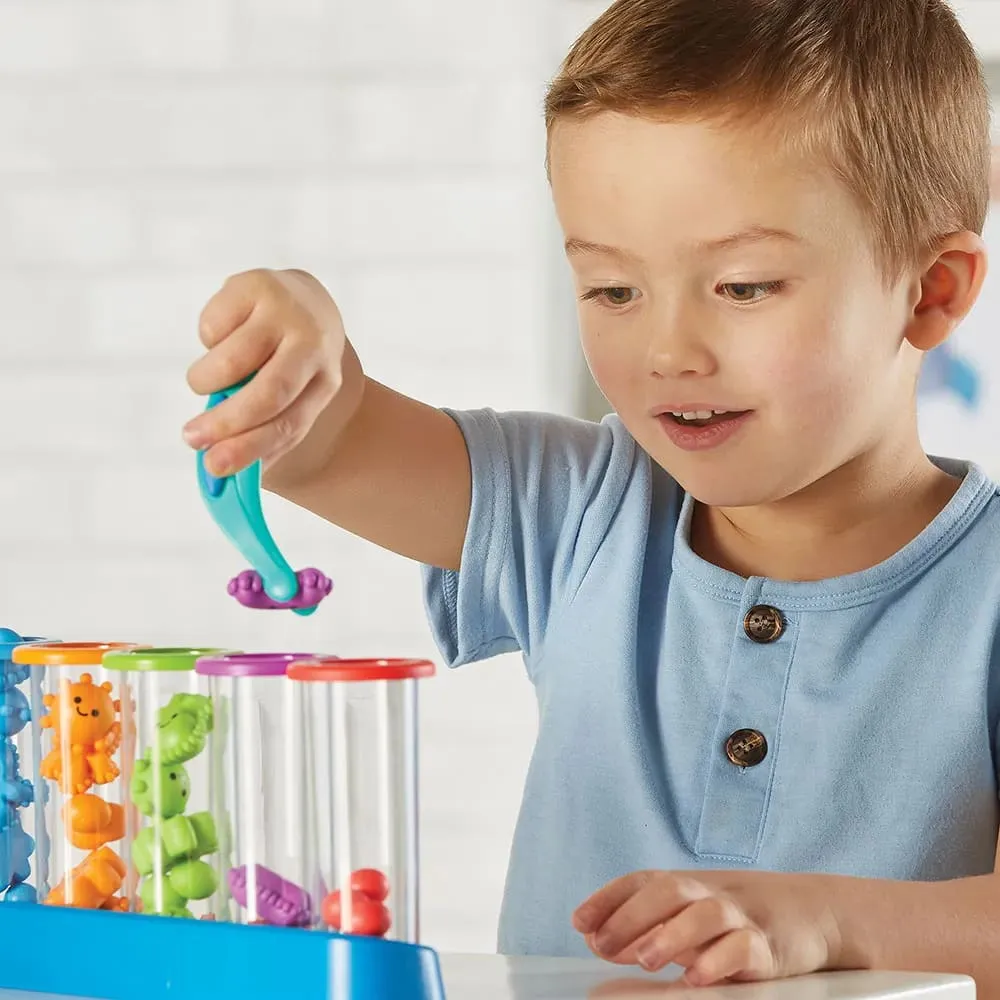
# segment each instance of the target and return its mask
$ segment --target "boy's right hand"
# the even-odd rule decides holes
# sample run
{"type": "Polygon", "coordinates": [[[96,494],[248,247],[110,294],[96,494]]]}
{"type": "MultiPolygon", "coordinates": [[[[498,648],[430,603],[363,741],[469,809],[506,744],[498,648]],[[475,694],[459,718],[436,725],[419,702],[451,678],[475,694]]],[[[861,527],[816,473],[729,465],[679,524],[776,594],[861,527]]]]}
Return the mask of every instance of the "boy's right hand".
{"type": "Polygon", "coordinates": [[[333,299],[316,279],[301,271],[255,270],[231,276],[206,305],[200,317],[199,336],[208,352],[189,369],[188,382],[196,394],[207,395],[233,386],[256,372],[254,379],[239,392],[190,421],[184,428],[184,438],[191,447],[205,451],[206,470],[219,477],[231,475],[258,460],[271,467],[300,443],[340,389],[346,339],[340,313],[333,299]]]}
{"type": "Polygon", "coordinates": [[[259,459],[265,464],[265,487],[351,532],[408,557],[445,568],[458,569],[471,503],[470,459],[459,426],[443,411],[402,395],[366,377],[354,349],[347,340],[338,308],[321,284],[305,272],[258,270],[232,276],[203,309],[199,333],[208,352],[189,369],[188,381],[194,392],[205,395],[233,386],[256,372],[251,382],[230,397],[188,422],[183,433],[189,445],[205,452],[206,469],[218,478],[234,474],[259,459]]]}

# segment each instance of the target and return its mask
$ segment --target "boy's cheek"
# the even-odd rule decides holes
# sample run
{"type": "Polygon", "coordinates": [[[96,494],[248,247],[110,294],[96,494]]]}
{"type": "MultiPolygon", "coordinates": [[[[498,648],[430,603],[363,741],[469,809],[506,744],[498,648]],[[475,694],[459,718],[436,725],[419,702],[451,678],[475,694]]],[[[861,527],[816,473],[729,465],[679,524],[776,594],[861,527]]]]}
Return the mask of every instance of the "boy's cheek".
{"type": "Polygon", "coordinates": [[[836,391],[842,375],[850,379],[857,377],[857,366],[854,360],[847,361],[830,343],[822,329],[805,336],[783,335],[753,337],[753,333],[719,354],[719,381],[749,406],[798,405],[805,400],[815,399],[836,391]]]}
{"type": "Polygon", "coordinates": [[[651,376],[640,362],[630,358],[628,354],[609,345],[584,341],[584,354],[593,379],[615,410],[621,413],[634,412],[646,405],[646,400],[650,395],[650,384],[651,376]]]}

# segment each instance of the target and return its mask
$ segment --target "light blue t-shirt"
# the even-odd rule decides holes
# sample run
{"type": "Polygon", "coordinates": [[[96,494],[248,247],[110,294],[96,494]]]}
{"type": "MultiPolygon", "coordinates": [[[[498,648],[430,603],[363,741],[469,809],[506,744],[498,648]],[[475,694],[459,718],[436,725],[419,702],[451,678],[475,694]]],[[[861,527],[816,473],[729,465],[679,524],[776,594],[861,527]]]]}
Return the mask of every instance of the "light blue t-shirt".
{"type": "Polygon", "coordinates": [[[1000,506],[997,487],[975,465],[935,460],[964,481],[947,507],[912,543],[872,569],[814,583],[739,577],[699,558],[687,543],[693,501],[640,448],[615,416],[599,424],[534,414],[497,414],[485,411],[451,413],[466,437],[472,465],[472,510],[459,573],[424,568],[427,609],[443,656],[453,666],[520,649],[537,693],[539,729],[512,849],[499,934],[500,951],[509,954],[584,955],[587,947],[570,922],[573,908],[610,879],[638,869],[746,868],[914,880],[946,879],[992,872],[998,831],[997,728],[1000,711],[1000,506]]]}

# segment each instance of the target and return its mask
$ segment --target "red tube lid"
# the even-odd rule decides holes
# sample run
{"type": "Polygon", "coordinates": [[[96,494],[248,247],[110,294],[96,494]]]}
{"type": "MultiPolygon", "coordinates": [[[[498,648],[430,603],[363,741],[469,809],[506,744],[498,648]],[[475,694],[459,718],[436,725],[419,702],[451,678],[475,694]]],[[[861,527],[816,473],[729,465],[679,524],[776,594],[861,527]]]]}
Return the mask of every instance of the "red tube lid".
{"type": "Polygon", "coordinates": [[[435,666],[430,660],[411,658],[357,658],[315,657],[296,661],[288,666],[287,675],[291,680],[311,682],[361,682],[407,680],[426,678],[435,675],[435,666]]]}

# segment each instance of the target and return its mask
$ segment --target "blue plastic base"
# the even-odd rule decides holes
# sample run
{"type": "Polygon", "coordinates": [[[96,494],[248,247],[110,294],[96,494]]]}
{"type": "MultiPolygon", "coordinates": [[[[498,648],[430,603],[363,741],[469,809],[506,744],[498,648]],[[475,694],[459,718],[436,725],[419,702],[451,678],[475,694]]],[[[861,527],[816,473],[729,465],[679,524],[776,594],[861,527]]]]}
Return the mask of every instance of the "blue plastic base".
{"type": "Polygon", "coordinates": [[[430,948],[331,933],[61,908],[35,904],[0,904],[0,935],[5,955],[0,967],[0,988],[53,996],[111,1000],[242,1000],[257,998],[309,1000],[445,1000],[437,954],[430,948]]]}

